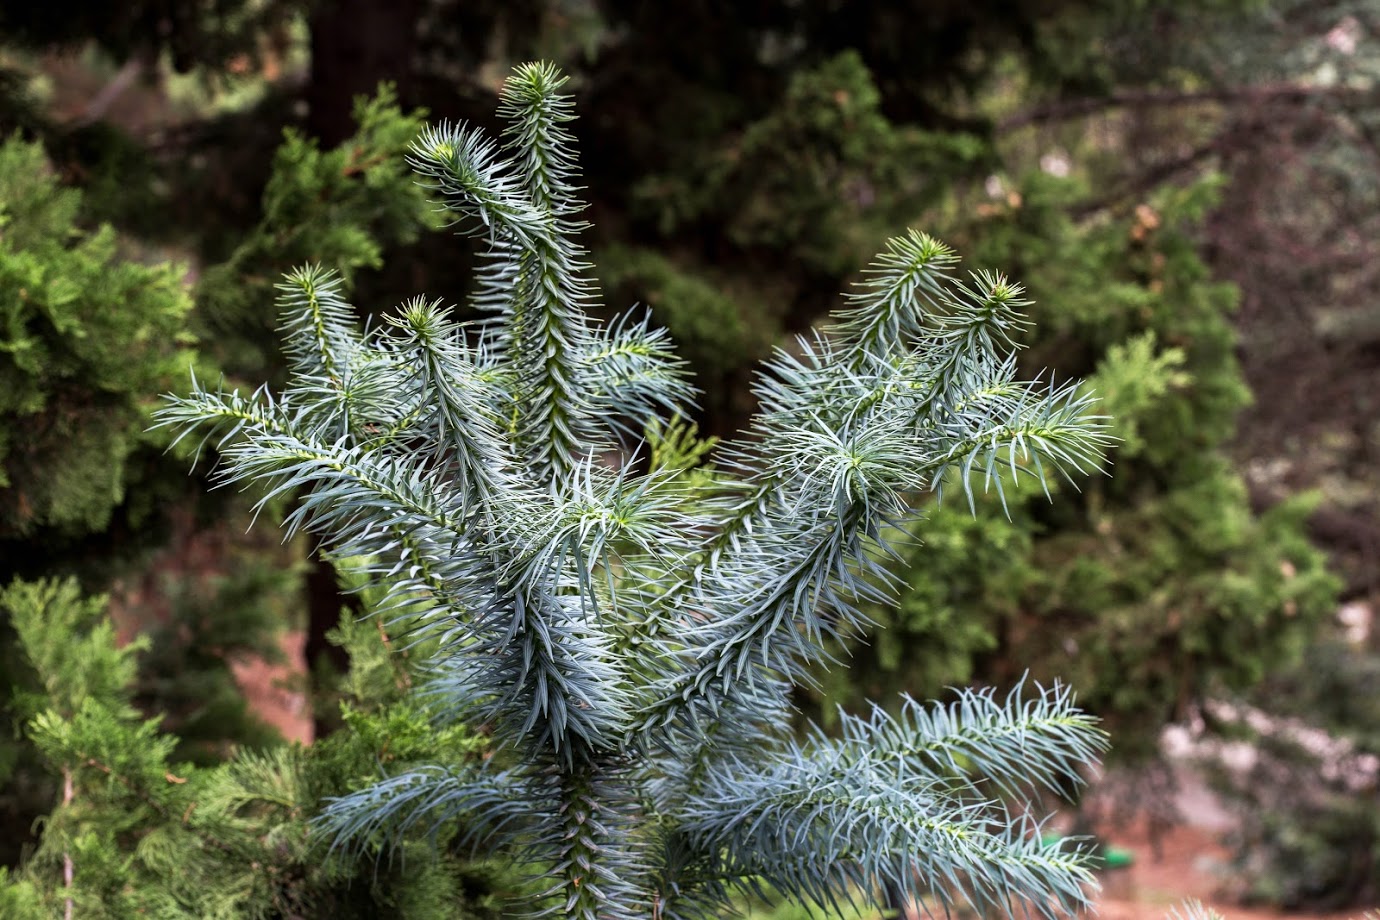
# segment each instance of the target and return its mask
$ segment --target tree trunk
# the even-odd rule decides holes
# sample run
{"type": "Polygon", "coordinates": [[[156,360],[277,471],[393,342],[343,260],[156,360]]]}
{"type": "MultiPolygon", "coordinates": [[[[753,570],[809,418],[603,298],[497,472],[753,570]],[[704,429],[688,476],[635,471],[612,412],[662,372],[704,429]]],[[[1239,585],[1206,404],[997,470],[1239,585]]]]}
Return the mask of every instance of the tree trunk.
{"type": "Polygon", "coordinates": [[[304,644],[304,654],[310,686],[308,697],[312,708],[313,737],[318,739],[334,731],[341,724],[332,701],[324,691],[330,688],[322,680],[329,682],[332,674],[343,675],[349,670],[349,659],[344,649],[328,641],[326,634],[339,624],[342,608],[357,612],[358,602],[355,597],[341,594],[333,565],[322,558],[318,547],[313,549],[305,581],[308,619],[304,644]]]}
{"type": "Polygon", "coordinates": [[[423,0],[323,0],[315,6],[309,18],[311,65],[307,99],[309,106],[307,129],[326,147],[335,146],[353,134],[352,106],[355,96],[373,94],[382,80],[394,83],[404,104],[410,102],[418,22],[423,0]]]}
{"type": "MultiPolygon", "coordinates": [[[[307,129],[325,148],[337,145],[354,134],[353,103],[356,96],[373,94],[381,81],[393,82],[406,106],[412,86],[417,27],[423,0],[323,0],[315,5],[309,19],[311,50],[310,78],[306,96],[309,106],[307,129]]],[[[348,670],[348,656],[325,637],[338,624],[341,610],[357,606],[340,592],[333,567],[314,548],[306,581],[308,619],[304,649],[308,670],[314,679],[332,669],[342,674],[348,670]]],[[[338,725],[319,686],[312,687],[314,737],[326,735],[338,725]]]]}

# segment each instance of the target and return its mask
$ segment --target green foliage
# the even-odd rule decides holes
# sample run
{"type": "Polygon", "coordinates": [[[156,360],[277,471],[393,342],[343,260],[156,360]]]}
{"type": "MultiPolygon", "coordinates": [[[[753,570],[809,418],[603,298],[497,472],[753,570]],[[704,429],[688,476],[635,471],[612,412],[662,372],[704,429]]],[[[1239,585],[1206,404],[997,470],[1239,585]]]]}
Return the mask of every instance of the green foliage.
{"type": "Polygon", "coordinates": [[[10,880],[6,868],[0,868],[0,909],[6,917],[16,920],[47,920],[48,915],[44,912],[42,899],[35,885],[26,879],[10,880]]]}
{"type": "MultiPolygon", "coordinates": [[[[90,706],[110,706],[135,679],[140,643],[117,647],[113,625],[102,617],[105,598],[83,599],[74,581],[38,583],[15,582],[0,595],[0,604],[14,615],[14,624],[31,666],[36,670],[43,692],[42,704],[57,720],[69,718],[90,706]]],[[[129,712],[128,708],[115,706],[114,712],[129,712]]]]}
{"type": "Polygon", "coordinates": [[[701,88],[680,94],[683,116],[675,129],[681,141],[661,159],[647,154],[624,207],[633,226],[597,254],[610,292],[653,305],[659,322],[670,329],[707,391],[705,401],[716,434],[728,433],[755,408],[746,397],[749,368],[779,342],[783,329],[800,330],[830,309],[832,292],[879,248],[890,232],[943,195],[946,183],[983,162],[987,146],[973,134],[928,131],[886,117],[880,92],[857,52],[846,52],[784,74],[772,107],[754,99],[693,98],[701,88]],[[707,135],[701,136],[685,120],[703,114],[707,135]]]}
{"type": "MultiPolygon", "coordinates": [[[[179,740],[131,707],[139,643],[118,648],[101,599],[82,599],[74,582],[14,583],[0,595],[0,605],[13,616],[22,646],[45,691],[26,700],[31,712],[25,731],[61,780],[62,795],[43,824],[42,841],[16,878],[0,880],[0,904],[13,908],[6,916],[58,916],[70,905],[81,917],[262,918],[289,916],[461,918],[493,916],[481,904],[496,876],[481,865],[401,844],[410,861],[384,866],[330,852],[308,821],[328,797],[343,794],[371,779],[377,764],[443,757],[458,762],[477,757],[482,742],[457,728],[437,735],[417,700],[354,698],[346,718],[357,731],[327,738],[312,748],[284,747],[242,751],[229,763],[205,768],[171,761],[179,740]]],[[[370,641],[351,642],[351,651],[366,656],[379,641],[377,630],[370,641]]]]}
{"type": "Polygon", "coordinates": [[[663,423],[660,419],[652,419],[645,429],[651,472],[690,480],[686,491],[703,493],[708,491],[714,480],[712,453],[719,441],[715,438],[700,438],[696,425],[676,415],[668,422],[663,423]]]}
{"type": "MultiPolygon", "coordinates": [[[[978,262],[1014,268],[1039,297],[1042,339],[1022,364],[1028,371],[1049,364],[1070,376],[1090,375],[1121,437],[1116,481],[1083,483],[1084,495],[1063,494],[1056,509],[1018,499],[1004,522],[992,501],[978,521],[958,507],[944,508],[900,543],[919,541],[893,630],[857,654],[870,683],[863,695],[884,695],[894,686],[925,692],[949,682],[1009,680],[1030,659],[1042,674],[1076,672],[1102,684],[1091,702],[1117,722],[1132,754],[1161,718],[1215,682],[1246,683],[1300,644],[1328,597],[1318,557],[1299,537],[1304,507],[1295,503],[1262,520],[1251,513],[1221,451],[1244,396],[1224,315],[1231,297],[1164,244],[1194,245],[1192,205],[1146,201],[1153,228],[1137,214],[1103,213],[1068,186],[1037,175],[1021,181],[1016,206],[964,200],[952,235],[978,262]],[[968,227],[966,217],[984,206],[990,219],[968,227]]],[[[835,282],[964,168],[985,162],[982,120],[969,116],[990,101],[952,92],[1014,67],[1003,48],[1022,56],[1017,85],[1105,88],[1138,69],[1144,81],[1192,84],[1194,72],[1229,73],[1258,52],[1241,53],[1242,35],[1200,17],[1260,4],[1159,2],[1103,4],[1097,10],[978,0],[967,4],[767,4],[732,31],[690,7],[645,12],[646,4],[600,3],[620,41],[589,47],[590,90],[601,98],[645,86],[654,102],[613,113],[601,154],[617,149],[605,174],[642,177],[629,201],[598,202],[601,222],[638,244],[595,248],[614,297],[649,301],[698,370],[712,411],[719,392],[746,391],[744,366],[787,328],[802,329],[824,310],[817,292],[836,290],[835,282]],[[916,131],[914,125],[960,121],[959,135],[916,131]],[[638,132],[671,155],[643,157],[638,132]],[[667,245],[647,248],[659,232],[667,245]]],[[[312,257],[343,268],[376,264],[365,233],[337,230],[404,199],[408,176],[395,167],[371,205],[331,210],[368,184],[324,182],[342,162],[302,144],[284,169],[311,166],[275,194],[308,232],[261,228],[233,270],[208,272],[205,299],[216,345],[236,365],[268,377],[266,288],[285,266],[312,257]],[[326,219],[311,216],[324,200],[326,219]]],[[[1280,4],[1288,24],[1306,23],[1311,57],[1300,65],[1262,43],[1285,78],[1338,60],[1321,37],[1347,12],[1340,4],[1280,4]]],[[[137,27],[146,3],[112,13],[117,41],[162,41],[163,31],[137,27]]],[[[416,224],[400,211],[376,239],[404,239],[416,224]]],[[[205,25],[193,15],[174,23],[182,49],[205,25]]],[[[1363,52],[1342,62],[1340,85],[1365,74],[1363,52]]],[[[1309,291],[1318,290],[1317,269],[1289,248],[1309,291]]],[[[1362,200],[1365,194],[1315,194],[1313,201],[1362,200]]],[[[487,38],[479,27],[464,30],[467,49],[487,38]]],[[[718,480],[701,468],[696,492],[718,480]]],[[[381,681],[389,671],[379,661],[368,670],[381,681]]],[[[1273,35],[1280,17],[1260,17],[1273,35]]],[[[81,24],[57,15],[64,30],[81,24]]]]}
{"type": "Polygon", "coordinates": [[[189,360],[186,316],[192,305],[177,265],[148,266],[120,258],[115,232],[106,226],[90,234],[78,228],[79,193],[59,187],[39,147],[13,137],[0,146],[0,316],[0,540],[37,539],[41,535],[68,538],[105,528],[127,492],[133,455],[149,440],[142,433],[144,404],[150,395],[164,389],[189,360]]]}
{"type": "Polygon", "coordinates": [[[383,84],[375,96],[355,100],[356,133],[339,146],[323,152],[314,140],[288,128],[274,157],[271,176],[264,192],[259,223],[242,238],[228,258],[207,268],[197,286],[198,316],[224,363],[240,373],[261,375],[277,364],[271,353],[276,316],[265,309],[277,278],[291,266],[315,257],[336,266],[348,283],[360,270],[380,268],[383,248],[413,242],[434,218],[401,158],[420,129],[424,113],[402,114],[393,88],[383,84]]]}
{"type": "MultiPolygon", "coordinates": [[[[310,266],[289,274],[281,298],[292,378],[281,395],[200,388],[162,410],[163,425],[217,431],[223,478],[305,496],[285,524],[318,532],[337,561],[378,594],[379,615],[408,612],[416,643],[432,643],[425,689],[437,727],[487,726],[501,753],[483,762],[440,756],[426,766],[386,765],[379,783],[330,803],[321,826],[363,851],[420,832],[506,854],[530,880],[528,909],[573,917],[708,917],[735,891],[769,883],[796,900],[832,911],[854,894],[875,903],[885,891],[1049,915],[1085,904],[1086,856],[1043,843],[1013,798],[1074,782],[1103,739],[1063,689],[962,693],[954,704],[843,718],[843,737],[790,737],[787,690],[826,655],[826,641],[855,633],[866,620],[861,604],[879,599],[873,553],[890,549],[888,523],[906,517],[905,491],[990,487],[1003,497],[1015,481],[1096,468],[1107,438],[1078,387],[1021,383],[1001,353],[1023,329],[1021,287],[990,271],[957,280],[955,254],[919,232],[892,240],[827,329],[777,354],[756,380],[763,410],[746,436],[717,446],[712,475],[696,477],[658,466],[642,475],[627,460],[647,449],[641,433],[682,412],[690,391],[663,334],[641,320],[593,321],[593,283],[574,235],[581,228],[563,78],[549,65],[523,65],[505,82],[500,112],[507,124],[501,146],[469,126],[430,127],[413,143],[413,166],[455,224],[478,240],[485,255],[473,302],[486,317],[460,325],[439,302],[415,298],[361,334],[334,273],[310,266]]],[[[652,439],[657,462],[692,461],[703,449],[674,422],[652,439]]],[[[375,659],[358,679],[382,684],[394,677],[375,659]]]]}
{"type": "MultiPolygon", "coordinates": [[[[61,186],[38,146],[12,137],[0,149],[0,327],[0,579],[19,574],[76,572],[95,585],[110,579],[116,563],[138,556],[164,536],[171,504],[190,505],[187,481],[167,472],[175,463],[160,456],[167,439],[146,432],[146,412],[155,395],[183,378],[191,355],[188,325],[192,303],[181,267],[169,263],[143,264],[107,225],[91,233],[84,229],[82,194],[61,186]]],[[[31,747],[8,731],[0,746],[0,773],[5,785],[5,858],[8,862],[29,837],[34,807],[47,796],[31,747]]],[[[214,682],[223,695],[233,691],[226,667],[209,646],[200,648],[198,665],[214,662],[214,674],[193,675],[186,660],[153,659],[165,672],[143,674],[149,684],[171,679],[162,690],[204,692],[214,682]]],[[[12,697],[32,690],[31,673],[4,618],[0,616],[0,657],[5,663],[0,708],[6,726],[22,717],[12,697]]],[[[238,700],[221,697],[221,716],[234,709],[238,700]]],[[[150,654],[163,657],[174,644],[159,642],[150,654]]],[[[234,724],[222,721],[213,731],[234,731],[234,724]]]]}
{"type": "MultiPolygon", "coordinates": [[[[128,559],[167,537],[167,517],[177,509],[183,534],[234,501],[211,502],[196,494],[200,485],[167,470],[182,463],[158,456],[167,439],[146,431],[145,405],[186,376],[190,325],[209,333],[207,353],[260,370],[269,359],[272,321],[260,308],[281,269],[308,250],[328,254],[350,270],[377,266],[381,246],[415,238],[430,216],[400,157],[421,123],[399,113],[390,90],[358,104],[359,133],[340,147],[324,153],[298,135],[290,136],[276,156],[260,222],[222,265],[206,268],[195,289],[198,307],[194,314],[183,268],[167,263],[145,265],[133,243],[105,228],[93,234],[82,232],[83,196],[59,185],[38,147],[14,139],[0,149],[0,293],[5,293],[0,348],[0,577],[78,572],[91,587],[127,573],[128,559]]],[[[276,652],[276,629],[289,620],[283,601],[292,573],[274,572],[266,552],[231,554],[233,571],[208,580],[172,576],[150,585],[155,603],[142,605],[139,617],[154,625],[141,664],[136,699],[141,707],[163,714],[181,742],[175,756],[205,764],[222,757],[230,743],[271,744],[277,734],[249,714],[230,672],[227,655],[276,652]]],[[[4,778],[5,862],[16,858],[48,793],[30,745],[9,735],[0,745],[0,777],[4,778]]],[[[0,689],[6,725],[16,718],[8,697],[28,690],[29,669],[0,621],[0,654],[6,679],[0,689]]],[[[215,380],[220,370],[201,365],[198,376],[215,380]]],[[[124,181],[135,187],[148,177],[124,173],[124,181]]],[[[126,137],[115,150],[127,153],[133,144],[126,137]]]]}
{"type": "Polygon", "coordinates": [[[1126,420],[1118,426],[1120,439],[1119,454],[1130,458],[1145,453],[1149,446],[1141,433],[1141,418],[1168,399],[1176,398],[1190,387],[1193,377],[1182,370],[1186,357],[1182,348],[1159,349],[1153,329],[1123,341],[1109,345],[1096,371],[1095,385],[1109,412],[1116,418],[1126,420]]]}
{"type": "MultiPolygon", "coordinates": [[[[765,891],[758,895],[742,899],[742,903],[734,906],[740,910],[740,915],[748,920],[809,920],[818,916],[818,912],[807,906],[773,897],[773,892],[765,891]]],[[[859,904],[846,906],[841,909],[838,916],[846,920],[877,920],[879,915],[875,908],[859,904]]],[[[894,913],[882,913],[881,917],[892,917],[894,913]]]]}
{"type": "Polygon", "coordinates": [[[1212,200],[1212,185],[1161,192],[1127,215],[1078,224],[1069,214],[1080,199],[1077,185],[1037,174],[958,234],[971,248],[993,262],[1022,265],[1038,302],[1039,330],[1022,365],[1058,367],[1061,374],[1086,374],[1125,436],[1112,452],[1116,478],[1083,480],[1053,508],[1037,492],[1006,504],[1011,517],[974,523],[960,507],[932,507],[896,572],[908,582],[896,609],[880,605],[871,613],[889,632],[878,634],[874,648],[855,648],[865,688],[827,677],[831,697],[843,701],[894,688],[929,694],[957,680],[1005,681],[1027,666],[1042,679],[1057,674],[1081,689],[1085,705],[1108,721],[1124,758],[1151,755],[1159,728],[1211,691],[1253,686],[1271,669],[1297,656],[1331,607],[1335,589],[1321,554],[1303,535],[1309,501],[1297,499],[1257,516],[1226,454],[1236,412],[1249,398],[1233,353],[1233,288],[1210,279],[1189,231],[1212,200]]]}
{"type": "Polygon", "coordinates": [[[741,311],[738,302],[724,292],[725,281],[713,282],[707,272],[686,271],[669,258],[648,249],[614,246],[602,251],[600,263],[605,283],[611,292],[637,291],[677,341],[683,343],[681,353],[705,378],[736,370],[764,351],[775,333],[769,312],[762,310],[741,311]]]}
{"type": "Polygon", "coordinates": [[[723,148],[711,148],[697,161],[678,164],[676,170],[644,179],[634,191],[636,205],[653,212],[663,235],[711,218],[718,232],[739,249],[787,253],[807,276],[839,277],[847,274],[872,253],[888,228],[912,215],[918,203],[938,197],[942,178],[954,176],[982,156],[985,146],[976,138],[954,133],[929,132],[890,122],[882,112],[880,94],[860,56],[852,50],[792,76],[776,108],[748,125],[723,148]]]}

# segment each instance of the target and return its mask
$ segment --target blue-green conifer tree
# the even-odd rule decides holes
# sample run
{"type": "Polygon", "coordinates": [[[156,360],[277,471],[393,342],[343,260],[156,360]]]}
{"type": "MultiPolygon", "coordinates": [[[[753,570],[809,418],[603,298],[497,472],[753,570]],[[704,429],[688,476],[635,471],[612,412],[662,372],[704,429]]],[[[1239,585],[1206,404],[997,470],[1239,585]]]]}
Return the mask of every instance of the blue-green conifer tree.
{"type": "Polygon", "coordinates": [[[305,495],[286,525],[321,533],[335,558],[387,592],[384,605],[424,605],[418,631],[441,644],[426,688],[439,724],[488,726],[499,752],[484,763],[439,763],[398,773],[331,804],[323,820],[342,843],[368,846],[405,830],[462,828],[476,848],[510,855],[534,880],[533,911],[573,918],[709,916],[735,890],[767,883],[791,897],[831,909],[850,897],[879,900],[884,889],[999,912],[1024,908],[1047,916],[1084,906],[1090,877],[1086,857],[1043,841],[1017,800],[1033,786],[1060,787],[1099,751],[1104,739],[1063,688],[965,693],[953,705],[845,718],[841,736],[791,737],[789,692],[825,654],[826,643],[864,625],[860,606],[886,592],[878,583],[888,524],[909,514],[908,493],[942,488],[1011,490],[1020,481],[1097,467],[1107,435],[1078,389],[1019,382],[1004,351],[1023,327],[1021,287],[992,272],[959,277],[951,250],[920,232],[892,240],[829,326],[776,354],[755,382],[761,410],[748,432],[717,450],[711,477],[646,463],[645,429],[686,407],[692,393],[664,335],[644,319],[592,320],[595,286],[580,246],[570,102],[553,67],[522,66],[503,87],[501,143],[464,124],[429,128],[413,146],[413,166],[446,215],[485,252],[475,300],[483,319],[459,324],[441,301],[418,297],[361,332],[332,272],[311,266],[292,273],[281,287],[292,380],[280,395],[200,388],[162,410],[164,425],[217,433],[224,478],[305,495]]]}

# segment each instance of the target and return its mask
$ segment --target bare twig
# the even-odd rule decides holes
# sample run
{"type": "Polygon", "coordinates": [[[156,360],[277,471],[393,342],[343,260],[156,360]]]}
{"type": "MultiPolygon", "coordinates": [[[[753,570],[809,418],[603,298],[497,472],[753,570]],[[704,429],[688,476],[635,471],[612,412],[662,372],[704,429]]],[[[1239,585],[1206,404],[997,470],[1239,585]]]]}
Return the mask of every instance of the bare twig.
{"type": "MultiPolygon", "coordinates": [[[[71,893],[74,880],[74,864],[70,852],[63,852],[63,867],[64,889],[68,893],[65,899],[64,912],[64,920],[72,920],[74,903],[71,893]]],[[[72,770],[64,767],[63,774],[63,807],[69,806],[74,798],[74,786],[72,770]]]]}

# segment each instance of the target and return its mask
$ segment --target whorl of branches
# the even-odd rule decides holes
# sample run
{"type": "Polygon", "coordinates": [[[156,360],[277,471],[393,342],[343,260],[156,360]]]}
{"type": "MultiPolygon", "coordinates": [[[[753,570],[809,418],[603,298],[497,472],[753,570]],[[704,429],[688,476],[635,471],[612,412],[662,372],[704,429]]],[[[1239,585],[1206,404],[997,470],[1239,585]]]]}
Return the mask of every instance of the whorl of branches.
{"type": "Polygon", "coordinates": [[[426,625],[445,640],[429,686],[438,719],[488,724],[500,749],[490,765],[411,770],[332,804],[323,821],[343,846],[459,821],[473,844],[509,853],[546,881],[534,910],[569,917],[705,917],[730,891],[767,885],[823,908],[897,889],[942,903],[1053,914],[1082,907],[1090,877],[1085,856],[1044,842],[1011,802],[1033,783],[1057,789],[1100,751],[1104,738],[1063,689],[964,694],[952,705],[845,719],[842,737],[790,741],[785,692],[823,658],[827,640],[864,626],[859,602],[888,594],[877,560],[893,523],[913,513],[912,494],[951,488],[1015,488],[1021,480],[1097,469],[1108,436],[1088,397],[1075,389],[1017,382],[1008,352],[1023,326],[1021,287],[987,271],[960,282],[951,250],[919,232],[892,241],[831,325],[775,354],[756,380],[761,412],[744,436],[719,446],[708,477],[610,467],[603,458],[616,447],[646,454],[645,434],[686,409],[692,392],[664,334],[643,317],[599,324],[586,313],[595,291],[579,244],[570,102],[553,67],[527,64],[510,77],[503,94],[503,145],[462,124],[431,127],[414,144],[412,165],[456,227],[479,242],[486,256],[474,302],[482,319],[458,323],[442,302],[418,298],[362,333],[332,273],[308,266],[283,284],[283,329],[295,377],[280,396],[200,387],[161,410],[162,425],[217,432],[223,480],[257,485],[266,497],[304,494],[285,524],[319,533],[337,560],[385,586],[393,604],[427,604],[426,625]]]}

